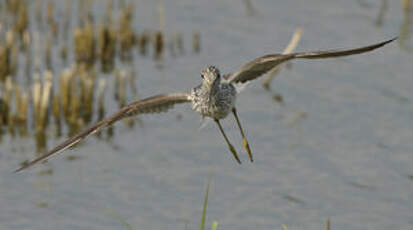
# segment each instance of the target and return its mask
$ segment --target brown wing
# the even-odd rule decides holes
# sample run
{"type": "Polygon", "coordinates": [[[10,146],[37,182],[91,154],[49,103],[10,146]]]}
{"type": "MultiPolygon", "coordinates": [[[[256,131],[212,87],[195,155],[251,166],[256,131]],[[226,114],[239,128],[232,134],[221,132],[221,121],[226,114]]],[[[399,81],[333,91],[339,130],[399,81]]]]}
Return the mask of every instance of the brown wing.
{"type": "Polygon", "coordinates": [[[165,112],[176,104],[181,103],[190,102],[189,94],[185,93],[176,93],[174,94],[158,95],[134,102],[122,108],[120,111],[88,128],[57,146],[45,154],[29,162],[24,164],[14,172],[17,172],[27,168],[39,162],[44,160],[52,155],[63,151],[72,146],[76,144],[85,138],[110,125],[121,119],[129,116],[147,113],[156,113],[165,112]]]}
{"type": "Polygon", "coordinates": [[[393,41],[398,38],[394,38],[383,42],[368,46],[358,48],[354,49],[344,50],[330,50],[324,51],[306,52],[287,54],[276,54],[263,56],[256,59],[246,64],[242,67],[238,71],[231,75],[227,79],[228,81],[234,83],[242,83],[253,80],[264,74],[272,69],[276,66],[280,64],[289,60],[298,58],[313,59],[330,58],[358,54],[374,50],[387,44],[393,41]]]}

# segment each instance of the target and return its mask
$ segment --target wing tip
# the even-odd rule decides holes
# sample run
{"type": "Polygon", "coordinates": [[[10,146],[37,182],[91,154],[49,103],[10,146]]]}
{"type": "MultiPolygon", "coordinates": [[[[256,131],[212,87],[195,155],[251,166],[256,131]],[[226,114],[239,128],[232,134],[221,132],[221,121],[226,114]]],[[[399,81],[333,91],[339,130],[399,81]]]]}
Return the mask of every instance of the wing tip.
{"type": "Polygon", "coordinates": [[[46,160],[42,158],[38,158],[40,159],[36,159],[32,161],[24,161],[22,162],[20,167],[13,171],[13,173],[18,173],[30,167],[43,160],[46,160]]]}
{"type": "Polygon", "coordinates": [[[388,40],[381,43],[383,45],[385,45],[394,41],[398,39],[398,36],[396,36],[388,40]]]}
{"type": "Polygon", "coordinates": [[[18,173],[24,170],[24,169],[28,169],[26,168],[30,167],[30,163],[25,163],[23,162],[21,166],[13,171],[13,173],[18,173]]]}

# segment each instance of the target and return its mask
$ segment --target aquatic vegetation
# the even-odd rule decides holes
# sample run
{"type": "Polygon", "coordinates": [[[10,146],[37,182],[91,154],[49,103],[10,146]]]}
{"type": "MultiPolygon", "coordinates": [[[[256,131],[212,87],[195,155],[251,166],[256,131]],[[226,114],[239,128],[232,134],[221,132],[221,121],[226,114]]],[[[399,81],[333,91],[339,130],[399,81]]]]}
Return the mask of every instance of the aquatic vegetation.
{"type": "MultiPolygon", "coordinates": [[[[45,151],[48,137],[47,132],[49,126],[53,128],[56,137],[60,137],[67,126],[69,136],[73,135],[90,122],[104,117],[106,103],[104,94],[108,78],[100,76],[100,72],[114,76],[115,87],[114,96],[120,107],[132,99],[139,98],[135,84],[135,73],[133,68],[122,69],[128,66],[133,66],[135,52],[143,58],[151,51],[156,59],[165,57],[165,27],[164,18],[165,10],[160,2],[158,14],[159,24],[157,29],[147,28],[137,32],[134,17],[136,7],[132,3],[115,5],[112,0],[106,1],[105,15],[99,22],[93,10],[97,2],[91,1],[75,1],[65,0],[63,9],[59,9],[59,4],[49,1],[38,0],[34,1],[11,0],[1,4],[0,11],[0,88],[0,137],[6,131],[12,136],[25,137],[29,135],[35,136],[38,152],[45,151]],[[116,66],[117,60],[124,62],[121,69],[116,66]],[[29,16],[32,11],[35,19],[31,21],[29,16]],[[77,13],[72,9],[77,6],[77,13]],[[100,66],[99,72],[97,66],[98,62],[100,66]],[[76,20],[72,20],[76,13],[76,20]],[[115,14],[118,20],[114,20],[115,14]],[[62,13],[63,17],[58,16],[62,13]]],[[[194,35],[194,50],[200,51],[200,35],[198,31],[194,35]]],[[[134,126],[134,120],[128,119],[125,123],[130,127],[134,126]]],[[[114,129],[110,129],[108,134],[109,138],[114,129]]]]}

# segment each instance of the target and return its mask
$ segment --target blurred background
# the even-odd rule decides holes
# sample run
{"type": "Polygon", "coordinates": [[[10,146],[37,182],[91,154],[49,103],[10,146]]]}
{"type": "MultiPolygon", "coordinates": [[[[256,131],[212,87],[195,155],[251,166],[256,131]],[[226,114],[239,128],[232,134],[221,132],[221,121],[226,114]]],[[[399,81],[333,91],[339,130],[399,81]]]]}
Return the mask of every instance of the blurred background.
{"type": "Polygon", "coordinates": [[[0,4],[0,229],[126,229],[121,220],[125,220],[134,229],[193,229],[199,227],[207,176],[213,171],[208,208],[208,220],[218,220],[220,229],[279,229],[282,223],[293,229],[324,229],[326,217],[330,217],[332,229],[411,229],[413,225],[413,106],[412,102],[413,2],[406,0],[354,0],[350,1],[300,0],[281,1],[265,0],[216,0],[136,1],[2,0],[0,4]],[[200,70],[209,65],[216,65],[224,74],[235,71],[248,61],[265,54],[283,52],[297,27],[302,29],[301,40],[297,43],[296,51],[360,47],[399,36],[398,40],[378,50],[362,55],[326,60],[298,60],[281,67],[279,74],[264,88],[265,76],[248,85],[237,101],[238,112],[255,158],[255,163],[249,163],[235,120],[230,116],[222,122],[229,138],[236,147],[244,163],[240,166],[233,160],[217,127],[212,123],[200,130],[201,118],[186,105],[179,105],[169,113],[141,116],[121,122],[42,164],[17,174],[12,173],[20,164],[53,147],[85,127],[113,113],[127,103],[156,94],[187,90],[201,83],[200,70]]]}

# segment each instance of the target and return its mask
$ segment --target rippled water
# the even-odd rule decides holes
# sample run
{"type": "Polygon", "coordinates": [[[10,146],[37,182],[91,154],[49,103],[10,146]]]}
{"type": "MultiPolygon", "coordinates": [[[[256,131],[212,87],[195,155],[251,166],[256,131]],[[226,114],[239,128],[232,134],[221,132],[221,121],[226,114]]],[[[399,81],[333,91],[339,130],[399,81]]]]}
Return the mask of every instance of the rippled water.
{"type": "MultiPolygon", "coordinates": [[[[325,219],[330,216],[333,229],[413,229],[413,100],[412,55],[399,41],[371,53],[332,60],[294,61],[291,69],[284,68],[272,84],[272,92],[265,91],[261,85],[262,79],[248,86],[238,99],[238,111],[256,161],[249,164],[234,118],[230,117],[222,121],[230,139],[242,155],[243,164],[239,165],[233,160],[217,128],[213,122],[199,132],[200,116],[190,110],[188,105],[177,106],[175,110],[167,114],[141,116],[142,125],[130,131],[122,122],[116,125],[114,138],[107,142],[91,138],[79,147],[52,158],[48,164],[17,174],[12,173],[21,160],[33,157],[34,141],[3,136],[0,146],[0,229],[125,229],[116,212],[135,229],[183,229],[187,221],[190,229],[198,228],[208,173],[214,171],[208,210],[208,221],[217,220],[221,229],[279,229],[281,223],[296,229],[323,229],[325,219]],[[282,95],[285,104],[275,103],[272,98],[277,93],[282,95]],[[41,176],[38,172],[50,168],[54,169],[51,175],[41,176]],[[66,156],[80,156],[79,160],[68,161],[66,156]]],[[[136,59],[132,66],[138,74],[137,87],[142,98],[158,93],[189,89],[200,82],[199,71],[207,65],[215,64],[224,72],[234,71],[247,61],[264,54],[281,52],[288,42],[295,28],[302,26],[303,36],[297,50],[304,51],[321,49],[357,47],[385,40],[399,34],[406,19],[400,1],[388,1],[381,24],[376,25],[382,1],[325,1],[319,0],[253,1],[254,12],[249,16],[243,0],[204,1],[165,1],[166,32],[182,31],[188,44],[193,30],[201,30],[202,51],[199,55],[191,54],[188,47],[184,56],[178,58],[164,57],[164,68],[158,69],[151,59],[136,59]]],[[[136,29],[157,28],[156,3],[137,0],[135,15],[136,29]]],[[[106,110],[113,113],[118,107],[113,102],[106,110]]],[[[49,140],[49,148],[62,140],[49,140]]],[[[412,40],[406,39],[403,43],[412,46],[412,40]]],[[[95,9],[98,14],[101,6],[95,9]]]]}

